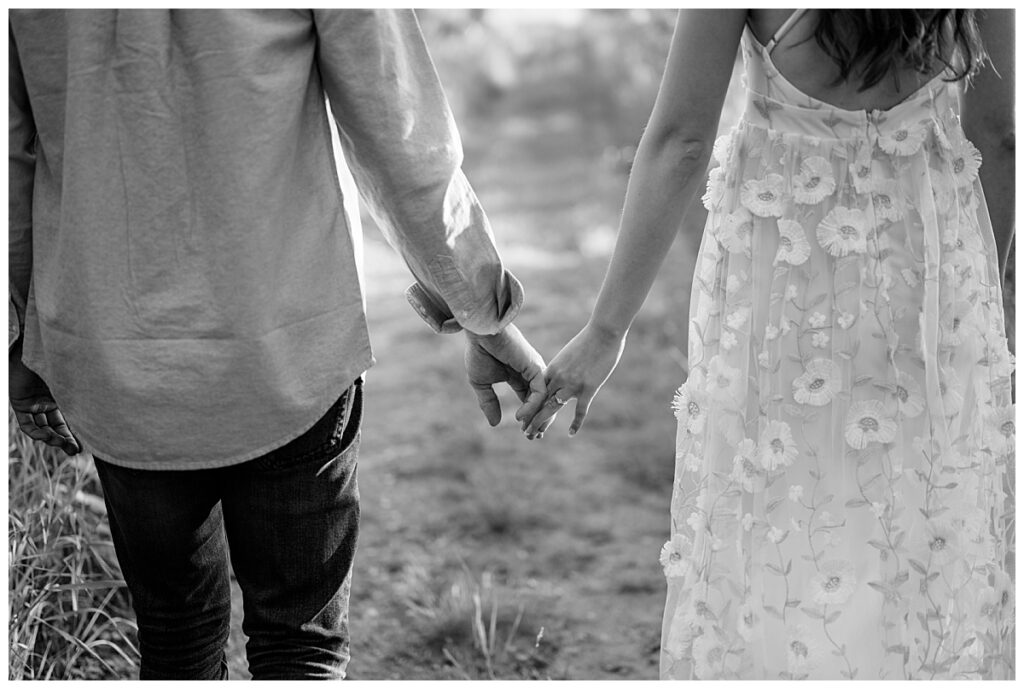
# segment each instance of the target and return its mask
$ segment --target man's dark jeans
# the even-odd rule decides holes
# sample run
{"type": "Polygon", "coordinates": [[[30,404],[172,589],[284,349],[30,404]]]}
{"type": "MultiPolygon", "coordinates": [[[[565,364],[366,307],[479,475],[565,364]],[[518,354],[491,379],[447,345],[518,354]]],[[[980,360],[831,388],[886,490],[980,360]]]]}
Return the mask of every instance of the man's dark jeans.
{"type": "Polygon", "coordinates": [[[142,679],[227,679],[226,647],[231,607],[227,548],[244,600],[243,630],[248,636],[247,655],[253,679],[343,679],[349,658],[348,607],[352,564],[358,532],[359,503],[356,473],[362,400],[362,384],[358,380],[311,430],[290,443],[259,458],[233,466],[206,470],[152,471],[121,467],[96,458],[115,547],[138,620],[142,679]]]}

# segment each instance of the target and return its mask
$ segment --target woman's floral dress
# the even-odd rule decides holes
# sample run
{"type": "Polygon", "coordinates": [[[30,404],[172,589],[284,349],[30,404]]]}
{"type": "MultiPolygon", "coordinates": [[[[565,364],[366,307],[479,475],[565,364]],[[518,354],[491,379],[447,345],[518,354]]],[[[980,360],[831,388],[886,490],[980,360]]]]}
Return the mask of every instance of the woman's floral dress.
{"type": "Polygon", "coordinates": [[[740,125],[717,142],[704,205],[710,210],[693,285],[689,339],[690,371],[675,400],[678,429],[671,538],[660,554],[669,587],[663,632],[661,675],[665,678],[999,679],[1013,677],[1014,594],[1008,564],[1012,558],[1014,428],[1011,377],[993,235],[978,177],[981,156],[960,129],[956,86],[937,78],[889,111],[844,111],[808,97],[786,81],[748,30],[743,39],[748,103],[740,125]]]}

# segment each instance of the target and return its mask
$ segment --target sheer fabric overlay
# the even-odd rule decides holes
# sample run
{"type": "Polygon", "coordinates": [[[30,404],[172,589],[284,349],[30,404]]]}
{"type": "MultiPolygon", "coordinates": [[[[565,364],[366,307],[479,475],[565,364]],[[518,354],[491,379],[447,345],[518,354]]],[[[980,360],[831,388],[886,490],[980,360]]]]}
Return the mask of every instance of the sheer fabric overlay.
{"type": "Polygon", "coordinates": [[[993,234],[978,176],[981,155],[962,133],[956,85],[938,77],[887,111],[846,111],[815,100],[788,83],[747,29],[742,40],[748,103],[738,127],[717,141],[704,204],[709,211],[692,290],[689,332],[689,374],[673,402],[678,425],[670,539],[660,553],[668,584],[660,672],[665,679],[1004,679],[1013,677],[1014,592],[1007,566],[1012,558],[1013,496],[1007,472],[1014,459],[1014,408],[1011,402],[1012,357],[1008,354],[993,234]]]}

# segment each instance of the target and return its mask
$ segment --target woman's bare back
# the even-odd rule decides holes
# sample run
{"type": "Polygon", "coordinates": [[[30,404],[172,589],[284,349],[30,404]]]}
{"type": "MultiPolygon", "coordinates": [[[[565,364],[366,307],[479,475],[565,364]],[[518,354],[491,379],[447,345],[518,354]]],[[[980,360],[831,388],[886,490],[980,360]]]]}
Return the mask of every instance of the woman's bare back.
{"type": "MultiPolygon", "coordinates": [[[[859,79],[855,77],[849,81],[836,83],[839,73],[839,67],[818,45],[814,38],[814,33],[821,10],[807,10],[781,39],[770,55],[779,72],[793,85],[813,98],[846,110],[886,110],[901,102],[941,71],[944,65],[937,64],[931,74],[922,74],[909,67],[887,77],[864,91],[859,91],[859,79]]],[[[751,9],[749,15],[749,22],[755,38],[764,46],[792,14],[794,10],[780,9],[751,9]]]]}

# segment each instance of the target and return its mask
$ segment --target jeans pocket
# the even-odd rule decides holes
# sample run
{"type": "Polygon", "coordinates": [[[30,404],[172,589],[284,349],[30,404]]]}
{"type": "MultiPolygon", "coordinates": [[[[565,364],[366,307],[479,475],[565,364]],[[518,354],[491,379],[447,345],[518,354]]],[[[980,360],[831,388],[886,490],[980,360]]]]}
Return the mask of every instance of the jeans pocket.
{"type": "Polygon", "coordinates": [[[255,467],[265,470],[288,469],[307,462],[341,455],[355,443],[360,430],[362,411],[362,379],[358,378],[341,396],[311,429],[299,437],[261,457],[253,460],[255,467]]]}

